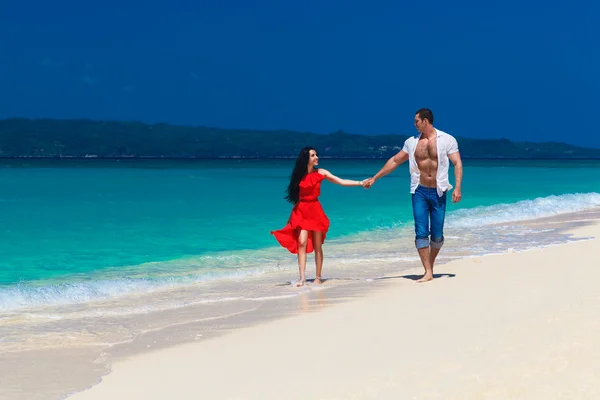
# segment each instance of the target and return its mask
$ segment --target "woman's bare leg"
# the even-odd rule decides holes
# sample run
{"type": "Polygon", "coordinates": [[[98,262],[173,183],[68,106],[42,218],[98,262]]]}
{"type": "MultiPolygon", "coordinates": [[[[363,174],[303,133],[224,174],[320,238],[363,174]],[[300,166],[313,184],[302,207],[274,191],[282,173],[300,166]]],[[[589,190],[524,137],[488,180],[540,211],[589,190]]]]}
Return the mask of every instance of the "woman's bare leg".
{"type": "Polygon", "coordinates": [[[306,249],[308,238],[308,231],[304,230],[301,230],[298,239],[298,264],[299,270],[300,280],[296,286],[303,286],[306,280],[305,276],[306,264],[306,249]]]}
{"type": "Polygon", "coordinates": [[[312,234],[314,251],[315,255],[316,277],[313,284],[321,284],[321,277],[323,262],[323,256],[324,258],[322,247],[323,239],[323,235],[321,231],[313,231],[312,234]]]}

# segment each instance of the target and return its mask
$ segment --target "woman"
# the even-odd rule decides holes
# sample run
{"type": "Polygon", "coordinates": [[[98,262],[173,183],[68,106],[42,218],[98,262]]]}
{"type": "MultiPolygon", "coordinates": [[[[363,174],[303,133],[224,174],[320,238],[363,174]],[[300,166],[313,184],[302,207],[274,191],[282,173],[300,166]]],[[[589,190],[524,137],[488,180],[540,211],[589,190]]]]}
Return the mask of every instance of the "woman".
{"type": "Polygon", "coordinates": [[[297,286],[303,286],[305,282],[306,254],[315,251],[316,277],[313,284],[320,284],[323,259],[322,245],[325,239],[330,223],[318,200],[321,182],[325,179],[342,186],[362,186],[364,182],[338,178],[323,168],[316,169],[319,160],[315,149],[311,147],[305,147],[300,152],[293,170],[285,199],[294,204],[289,220],[283,229],[271,232],[280,244],[294,254],[298,254],[298,262],[300,278],[297,286]]]}

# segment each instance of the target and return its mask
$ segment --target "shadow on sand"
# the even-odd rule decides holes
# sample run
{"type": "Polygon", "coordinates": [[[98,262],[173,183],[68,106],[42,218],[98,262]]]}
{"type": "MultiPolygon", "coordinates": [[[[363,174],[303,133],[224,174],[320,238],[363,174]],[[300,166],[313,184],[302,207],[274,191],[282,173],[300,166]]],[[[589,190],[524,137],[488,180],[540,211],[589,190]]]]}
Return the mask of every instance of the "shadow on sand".
{"type": "MultiPolygon", "coordinates": [[[[422,277],[422,275],[410,275],[386,276],[384,277],[373,278],[373,280],[398,279],[407,279],[416,281],[422,277]]],[[[444,273],[440,274],[434,274],[433,277],[434,279],[443,278],[454,278],[456,274],[447,273],[444,273]]]]}
{"type": "MultiPolygon", "coordinates": [[[[322,284],[328,281],[362,281],[362,279],[356,278],[322,278],[321,281],[322,284]]],[[[287,281],[287,282],[276,284],[274,285],[279,287],[286,286],[295,285],[295,282],[287,281]]],[[[315,278],[310,278],[305,281],[310,284],[314,283],[315,278]]]]}

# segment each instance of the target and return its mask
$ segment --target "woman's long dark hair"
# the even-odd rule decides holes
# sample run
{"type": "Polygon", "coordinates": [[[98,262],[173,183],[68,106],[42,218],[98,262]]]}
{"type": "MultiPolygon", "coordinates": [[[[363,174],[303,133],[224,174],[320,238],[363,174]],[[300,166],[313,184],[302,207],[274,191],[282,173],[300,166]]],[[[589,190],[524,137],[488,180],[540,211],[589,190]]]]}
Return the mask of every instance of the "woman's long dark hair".
{"type": "Polygon", "coordinates": [[[310,151],[315,149],[311,147],[304,147],[300,152],[296,161],[287,190],[286,195],[284,198],[291,203],[297,203],[299,200],[299,184],[303,177],[307,174],[308,170],[308,163],[310,155],[310,151]]]}

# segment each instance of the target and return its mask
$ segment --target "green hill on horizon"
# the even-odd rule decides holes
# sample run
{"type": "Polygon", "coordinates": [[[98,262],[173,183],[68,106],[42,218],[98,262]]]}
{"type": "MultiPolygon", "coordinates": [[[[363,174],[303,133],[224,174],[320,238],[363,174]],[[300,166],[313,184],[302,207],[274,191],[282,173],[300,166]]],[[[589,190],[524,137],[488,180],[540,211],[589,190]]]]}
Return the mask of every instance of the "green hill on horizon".
{"type": "MultiPolygon", "coordinates": [[[[147,124],[139,122],[111,121],[98,121],[86,119],[29,119],[13,118],[0,121],[0,158],[35,157],[148,158],[281,158],[296,157],[300,149],[306,146],[314,146],[322,157],[343,158],[388,158],[400,150],[408,135],[369,135],[351,134],[341,131],[325,134],[284,130],[241,130],[159,124],[147,124]]],[[[462,157],[470,158],[600,158],[600,149],[587,148],[554,142],[535,143],[531,142],[514,142],[507,139],[476,139],[457,136],[462,157]]]]}

